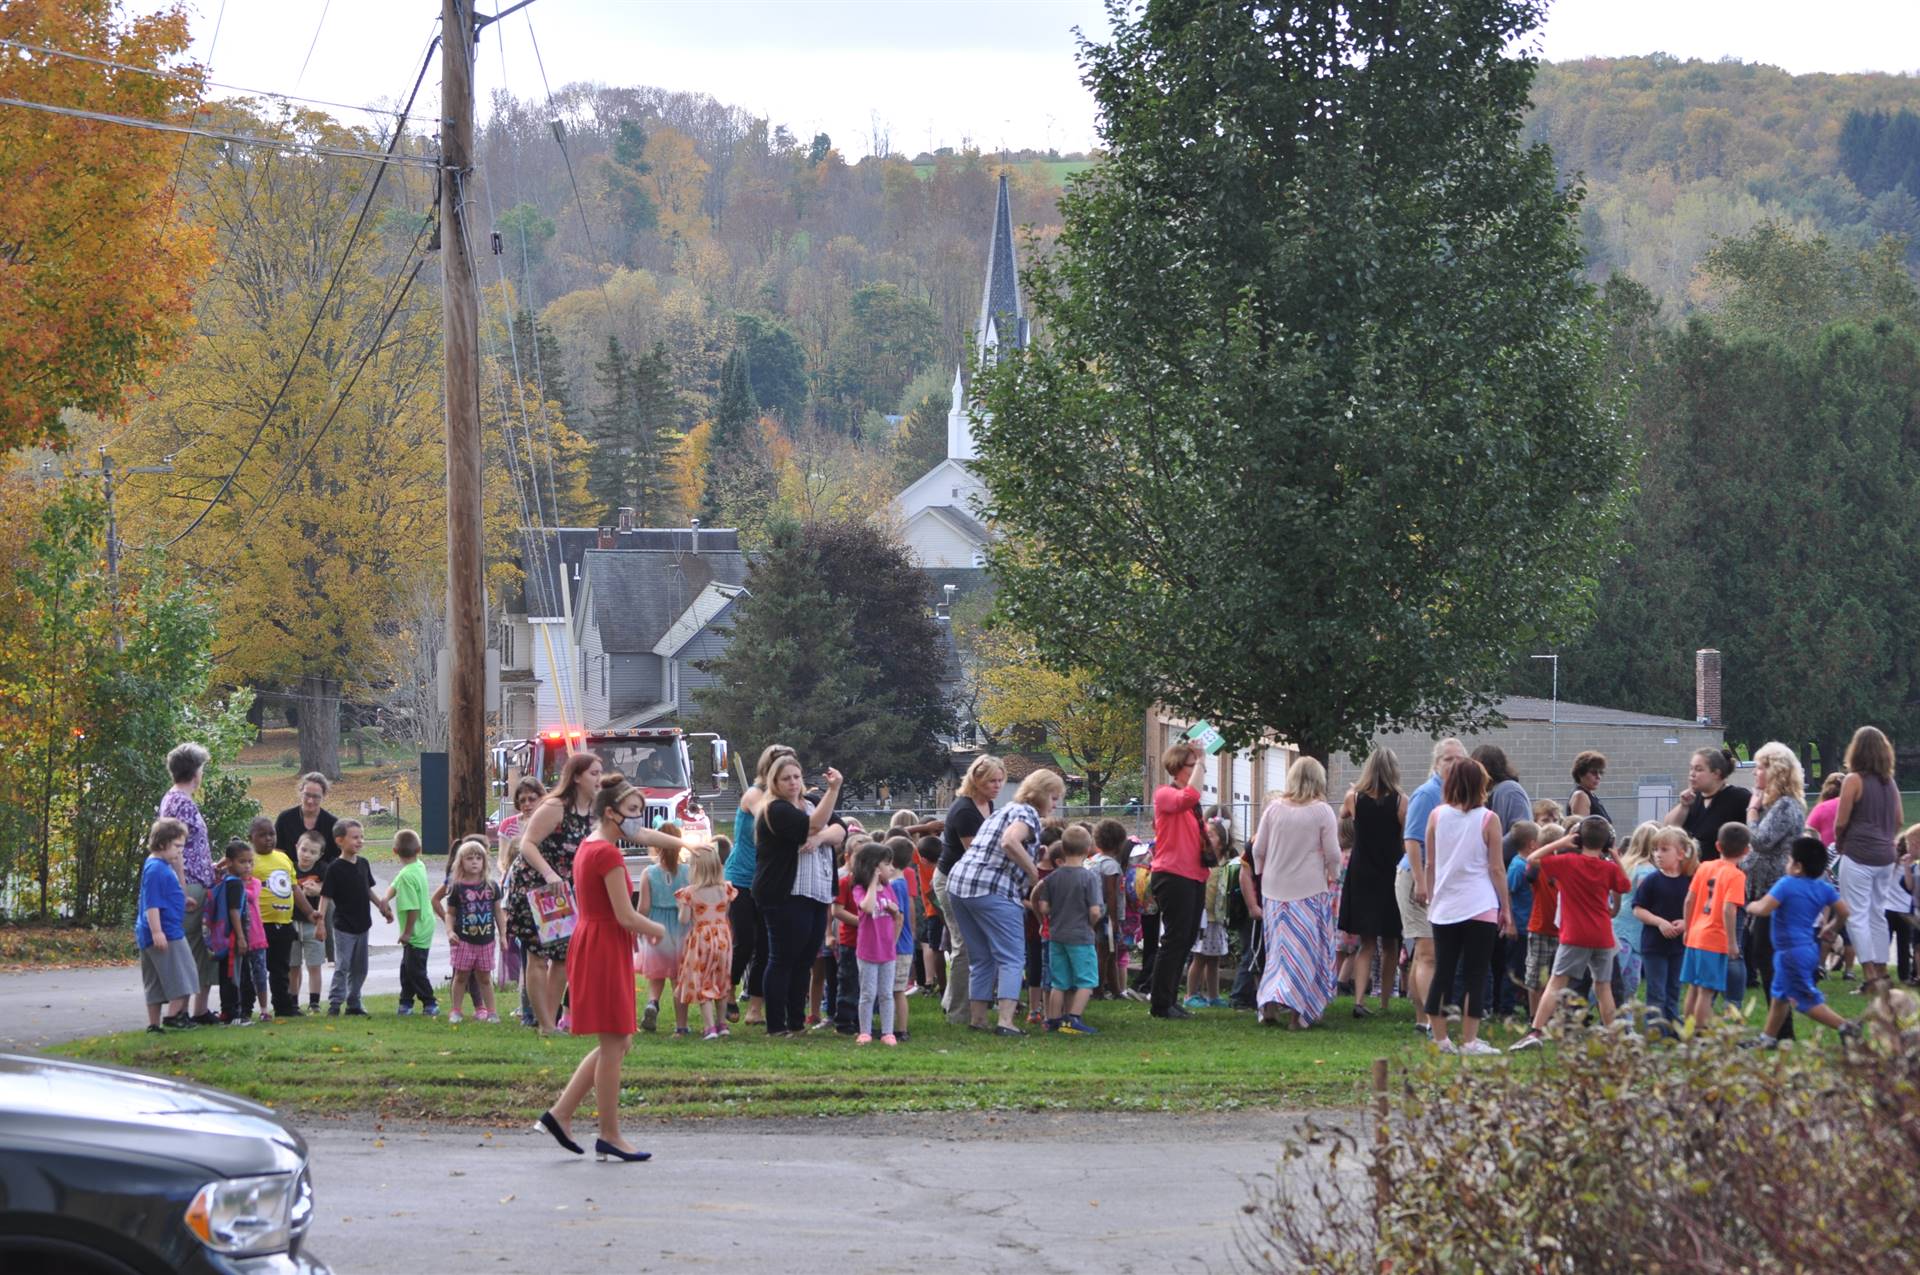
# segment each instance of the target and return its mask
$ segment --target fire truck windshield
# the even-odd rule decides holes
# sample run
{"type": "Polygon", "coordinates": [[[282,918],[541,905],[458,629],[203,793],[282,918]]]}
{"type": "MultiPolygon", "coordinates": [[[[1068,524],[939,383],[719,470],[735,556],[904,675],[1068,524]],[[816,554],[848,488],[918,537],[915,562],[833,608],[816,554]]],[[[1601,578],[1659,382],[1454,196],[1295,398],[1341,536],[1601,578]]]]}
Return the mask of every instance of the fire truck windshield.
{"type": "Polygon", "coordinates": [[[591,744],[608,772],[618,771],[636,786],[643,788],[677,790],[689,787],[688,777],[681,760],[680,751],[675,743],[619,740],[598,740],[591,744]]]}

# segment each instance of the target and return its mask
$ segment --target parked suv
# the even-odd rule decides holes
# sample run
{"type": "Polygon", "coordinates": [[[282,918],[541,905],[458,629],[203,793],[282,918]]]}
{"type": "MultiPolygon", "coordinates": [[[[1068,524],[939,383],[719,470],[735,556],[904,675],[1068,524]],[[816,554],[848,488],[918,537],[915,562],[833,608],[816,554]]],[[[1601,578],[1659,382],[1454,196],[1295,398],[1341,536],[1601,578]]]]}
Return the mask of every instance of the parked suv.
{"type": "Polygon", "coordinates": [[[0,1271],[57,1275],[158,1275],[162,1272],[213,1272],[222,1275],[326,1275],[327,1267],[302,1249],[313,1208],[306,1143],[268,1108],[221,1092],[121,1069],[41,1057],[0,1054],[0,1271]]]}

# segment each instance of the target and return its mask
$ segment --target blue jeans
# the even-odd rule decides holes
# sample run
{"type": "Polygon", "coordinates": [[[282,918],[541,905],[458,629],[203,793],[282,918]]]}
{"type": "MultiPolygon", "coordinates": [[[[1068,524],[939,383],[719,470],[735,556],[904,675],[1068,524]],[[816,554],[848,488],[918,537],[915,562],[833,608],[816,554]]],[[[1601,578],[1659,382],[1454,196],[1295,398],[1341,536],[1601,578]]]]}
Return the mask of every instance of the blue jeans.
{"type": "Polygon", "coordinates": [[[1661,1020],[1659,1029],[1671,1034],[1680,1017],[1681,973],[1682,956],[1654,953],[1641,953],[1642,984],[1645,990],[1645,1002],[1651,1014],[1657,1013],[1661,1020]]]}
{"type": "Polygon", "coordinates": [[[955,922],[961,931],[969,959],[969,998],[974,1001],[1017,1000],[1024,973],[1025,944],[1024,911],[1020,904],[1002,895],[988,894],[965,899],[949,892],[955,922]]]}

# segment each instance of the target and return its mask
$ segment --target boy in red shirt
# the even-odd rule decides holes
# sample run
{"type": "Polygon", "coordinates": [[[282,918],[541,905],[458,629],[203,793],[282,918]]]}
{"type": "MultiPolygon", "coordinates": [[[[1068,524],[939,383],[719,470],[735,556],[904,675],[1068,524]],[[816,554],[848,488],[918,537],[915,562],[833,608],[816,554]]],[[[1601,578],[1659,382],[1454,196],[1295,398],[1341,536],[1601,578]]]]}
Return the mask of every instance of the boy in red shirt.
{"type": "MultiPolygon", "coordinates": [[[[1558,888],[1543,877],[1538,866],[1533,863],[1532,851],[1527,851],[1525,868],[1526,880],[1533,885],[1532,903],[1528,919],[1523,976],[1529,999],[1529,1022],[1538,1013],[1544,989],[1550,979],[1560,940],[1558,920],[1558,888]]],[[[1574,835],[1568,834],[1549,843],[1562,847],[1561,853],[1579,854],[1574,835]]]]}
{"type": "Polygon", "coordinates": [[[1742,959],[1739,951],[1737,918],[1746,906],[1746,877],[1742,866],[1751,846],[1751,832],[1745,824],[1726,823],[1715,837],[1719,858],[1702,864],[1689,887],[1683,919],[1687,931],[1680,981],[1687,986],[1687,998],[1683,1013],[1699,1026],[1705,1026],[1715,997],[1727,993],[1730,965],[1742,959]]]}
{"type": "MultiPolygon", "coordinates": [[[[1574,833],[1532,852],[1528,861],[1539,866],[1541,884],[1557,888],[1560,917],[1559,942],[1551,973],[1529,1032],[1511,1047],[1512,1051],[1540,1048],[1544,1040],[1544,1030],[1563,991],[1573,979],[1590,975],[1603,1023],[1611,1026],[1616,1012],[1610,979],[1617,946],[1612,927],[1613,897],[1630,891],[1630,884],[1613,852],[1613,830],[1607,819],[1591,815],[1580,822],[1574,833]],[[1576,855],[1558,855],[1557,850],[1576,841],[1582,852],[1576,855]]],[[[1535,909],[1542,906],[1537,892],[1535,909]]]]}

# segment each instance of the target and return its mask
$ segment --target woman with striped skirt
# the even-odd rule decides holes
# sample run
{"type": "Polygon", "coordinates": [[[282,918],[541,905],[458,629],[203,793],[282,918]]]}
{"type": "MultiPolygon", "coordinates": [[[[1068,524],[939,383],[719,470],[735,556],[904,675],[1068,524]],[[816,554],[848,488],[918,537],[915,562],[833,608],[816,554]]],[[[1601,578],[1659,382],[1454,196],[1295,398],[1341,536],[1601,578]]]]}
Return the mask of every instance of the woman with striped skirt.
{"type": "Polygon", "coordinates": [[[1292,1013],[1288,1026],[1301,1030],[1318,1021],[1334,994],[1337,978],[1336,888],[1341,868],[1337,816],[1326,800],[1325,767],[1311,757],[1301,757],[1290,767],[1282,793],[1262,813],[1252,845],[1252,862],[1258,890],[1247,873],[1241,878],[1250,913],[1262,921],[1266,943],[1265,964],[1256,999],[1263,1022],[1278,1026],[1282,1008],[1292,1013]]]}

